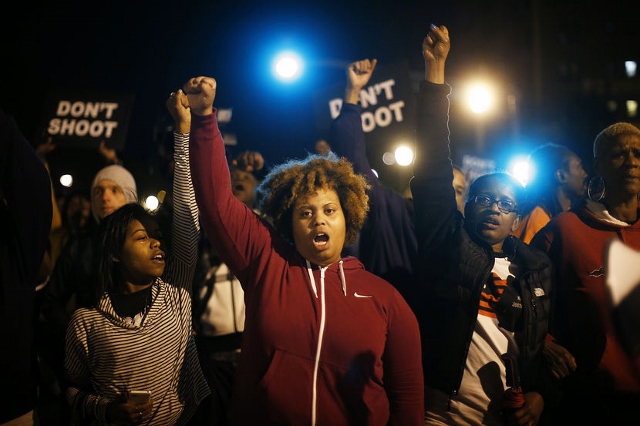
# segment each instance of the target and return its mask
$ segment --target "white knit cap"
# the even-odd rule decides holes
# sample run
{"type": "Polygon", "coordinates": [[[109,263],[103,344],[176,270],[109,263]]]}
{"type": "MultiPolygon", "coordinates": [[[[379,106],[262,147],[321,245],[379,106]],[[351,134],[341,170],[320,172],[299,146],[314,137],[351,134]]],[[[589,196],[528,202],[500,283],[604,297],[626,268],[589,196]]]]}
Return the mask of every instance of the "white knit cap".
{"type": "MultiPolygon", "coordinates": [[[[132,174],[125,168],[119,165],[111,165],[106,167],[105,167],[98,172],[94,178],[91,185],[91,194],[93,194],[93,190],[97,183],[103,180],[110,180],[121,186],[127,202],[138,202],[137,189],[135,180],[132,174]]],[[[97,222],[101,222],[94,207],[93,198],[92,196],[92,212],[97,222]]]]}

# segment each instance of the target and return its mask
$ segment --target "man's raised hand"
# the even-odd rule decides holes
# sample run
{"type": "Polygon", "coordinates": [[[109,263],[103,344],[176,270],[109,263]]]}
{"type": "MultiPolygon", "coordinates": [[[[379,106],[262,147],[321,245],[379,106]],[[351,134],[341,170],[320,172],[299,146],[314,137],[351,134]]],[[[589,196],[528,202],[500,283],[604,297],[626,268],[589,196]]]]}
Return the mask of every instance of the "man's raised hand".
{"type": "Polygon", "coordinates": [[[348,65],[347,70],[347,86],[345,94],[345,102],[350,103],[357,104],[359,92],[369,81],[377,63],[377,59],[366,59],[354,62],[348,65]]]}

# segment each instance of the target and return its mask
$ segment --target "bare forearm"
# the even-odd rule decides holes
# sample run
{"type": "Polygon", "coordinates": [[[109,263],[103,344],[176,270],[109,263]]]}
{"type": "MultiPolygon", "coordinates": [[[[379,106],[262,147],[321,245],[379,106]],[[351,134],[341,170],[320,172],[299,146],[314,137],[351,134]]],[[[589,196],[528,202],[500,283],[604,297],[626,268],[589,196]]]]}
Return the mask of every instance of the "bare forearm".
{"type": "Polygon", "coordinates": [[[358,104],[359,92],[359,90],[349,86],[345,91],[345,95],[344,100],[345,103],[354,104],[358,104]]]}
{"type": "Polygon", "coordinates": [[[426,65],[425,76],[425,80],[432,83],[439,84],[445,84],[445,60],[434,60],[436,61],[431,61],[426,65]]]}

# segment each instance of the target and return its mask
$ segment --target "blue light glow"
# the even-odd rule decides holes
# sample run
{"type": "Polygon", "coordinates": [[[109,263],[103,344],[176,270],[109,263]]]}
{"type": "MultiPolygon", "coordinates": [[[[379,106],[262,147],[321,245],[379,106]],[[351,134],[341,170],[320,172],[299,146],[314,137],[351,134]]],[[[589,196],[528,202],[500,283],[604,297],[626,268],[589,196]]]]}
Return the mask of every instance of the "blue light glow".
{"type": "Polygon", "coordinates": [[[301,77],[303,70],[303,62],[299,55],[290,51],[283,52],[276,56],[273,62],[273,73],[281,82],[291,82],[296,80],[301,77]]]}

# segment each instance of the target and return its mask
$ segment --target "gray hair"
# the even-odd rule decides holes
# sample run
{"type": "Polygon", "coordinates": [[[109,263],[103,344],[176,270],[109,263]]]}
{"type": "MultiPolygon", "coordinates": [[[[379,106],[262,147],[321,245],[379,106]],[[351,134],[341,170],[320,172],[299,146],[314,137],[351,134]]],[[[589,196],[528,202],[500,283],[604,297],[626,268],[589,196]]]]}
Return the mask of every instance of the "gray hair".
{"type": "Polygon", "coordinates": [[[595,139],[593,145],[593,152],[594,158],[598,158],[603,152],[605,148],[617,140],[621,135],[635,135],[640,137],[640,129],[632,124],[625,122],[618,122],[607,127],[598,134],[595,139]]]}

